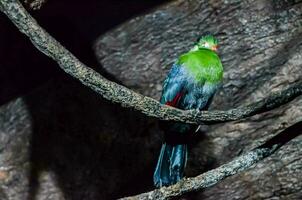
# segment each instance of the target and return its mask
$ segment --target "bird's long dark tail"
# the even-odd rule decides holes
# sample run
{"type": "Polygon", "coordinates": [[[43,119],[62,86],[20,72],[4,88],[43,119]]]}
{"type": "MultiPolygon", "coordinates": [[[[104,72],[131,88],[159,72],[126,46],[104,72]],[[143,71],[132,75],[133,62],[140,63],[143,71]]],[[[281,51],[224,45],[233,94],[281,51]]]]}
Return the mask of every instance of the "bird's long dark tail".
{"type": "Polygon", "coordinates": [[[155,187],[159,187],[166,186],[174,184],[180,180],[183,176],[186,163],[187,159],[187,145],[185,144],[175,144],[171,145],[171,144],[164,143],[162,146],[157,164],[154,174],[153,178],[155,187]]]}

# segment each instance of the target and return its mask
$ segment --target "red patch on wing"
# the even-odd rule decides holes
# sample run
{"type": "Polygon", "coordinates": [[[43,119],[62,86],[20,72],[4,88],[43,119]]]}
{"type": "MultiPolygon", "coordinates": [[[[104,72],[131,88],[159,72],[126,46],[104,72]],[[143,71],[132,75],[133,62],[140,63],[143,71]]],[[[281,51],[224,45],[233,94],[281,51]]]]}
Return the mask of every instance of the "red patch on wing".
{"type": "Polygon", "coordinates": [[[183,95],[184,94],[180,92],[180,93],[177,94],[172,101],[165,102],[167,103],[164,105],[170,105],[168,106],[176,107],[179,101],[183,95]]]}

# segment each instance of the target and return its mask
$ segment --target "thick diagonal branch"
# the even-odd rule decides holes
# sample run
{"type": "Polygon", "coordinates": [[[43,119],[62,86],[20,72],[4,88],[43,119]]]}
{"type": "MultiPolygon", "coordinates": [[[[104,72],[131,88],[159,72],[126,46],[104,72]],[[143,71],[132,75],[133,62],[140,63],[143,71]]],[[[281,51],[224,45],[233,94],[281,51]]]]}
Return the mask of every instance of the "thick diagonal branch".
{"type": "Polygon", "coordinates": [[[302,94],[302,82],[294,85],[285,90],[273,94],[266,98],[255,103],[226,111],[207,111],[199,112],[194,110],[184,111],[160,104],[159,102],[151,98],[139,94],[123,86],[117,84],[108,80],[92,69],[82,63],[73,55],[42,28],[38,24],[23,7],[19,1],[15,0],[0,0],[0,10],[5,13],[21,32],[27,35],[37,49],[56,61],[63,70],[111,102],[118,103],[125,107],[131,107],[149,116],[164,120],[180,121],[182,122],[195,124],[208,123],[216,123],[241,119],[247,117],[276,108],[290,101],[296,97],[302,94]]]}
{"type": "Polygon", "coordinates": [[[203,189],[211,186],[228,177],[236,174],[245,170],[249,168],[256,163],[271,155],[272,154],[283,145],[301,134],[302,122],[299,122],[295,124],[284,130],[257,148],[251,151],[236,158],[230,162],[200,175],[192,178],[186,178],[182,180],[176,184],[169,187],[164,187],[145,193],[130,197],[122,198],[124,200],[141,200],[158,199],[156,200],[168,199],[172,197],[179,196],[186,193],[203,189]]]}

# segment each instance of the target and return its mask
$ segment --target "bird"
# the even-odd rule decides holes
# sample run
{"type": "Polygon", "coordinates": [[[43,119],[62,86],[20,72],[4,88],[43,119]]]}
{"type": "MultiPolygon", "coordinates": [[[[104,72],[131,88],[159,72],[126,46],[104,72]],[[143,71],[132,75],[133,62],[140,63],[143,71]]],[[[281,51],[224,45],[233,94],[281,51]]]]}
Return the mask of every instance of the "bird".
{"type": "MultiPolygon", "coordinates": [[[[160,99],[160,103],[166,105],[185,110],[195,109],[199,111],[203,110],[207,110],[216,92],[221,87],[223,76],[223,66],[217,53],[218,45],[218,40],[211,34],[206,34],[199,38],[197,41],[189,51],[179,56],[177,60],[173,64],[163,84],[162,94],[160,99]]],[[[188,157],[187,136],[191,134],[191,135],[199,129],[198,125],[187,124],[179,122],[166,122],[164,121],[160,123],[160,128],[164,131],[165,137],[161,149],[153,177],[154,186],[159,188],[160,187],[172,185],[176,183],[182,179],[184,175],[184,171],[188,157]]]]}

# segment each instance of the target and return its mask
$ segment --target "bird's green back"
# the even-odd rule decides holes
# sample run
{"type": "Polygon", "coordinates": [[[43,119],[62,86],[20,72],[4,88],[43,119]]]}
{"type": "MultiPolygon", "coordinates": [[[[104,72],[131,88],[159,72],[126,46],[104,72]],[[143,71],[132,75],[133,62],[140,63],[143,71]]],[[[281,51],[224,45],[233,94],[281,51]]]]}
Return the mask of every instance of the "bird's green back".
{"type": "Polygon", "coordinates": [[[218,56],[214,51],[207,49],[198,49],[200,50],[191,51],[187,53],[180,56],[178,60],[177,64],[184,67],[192,74],[196,81],[206,81],[213,84],[221,82],[221,81],[223,77],[223,67],[221,62],[218,56]]]}

